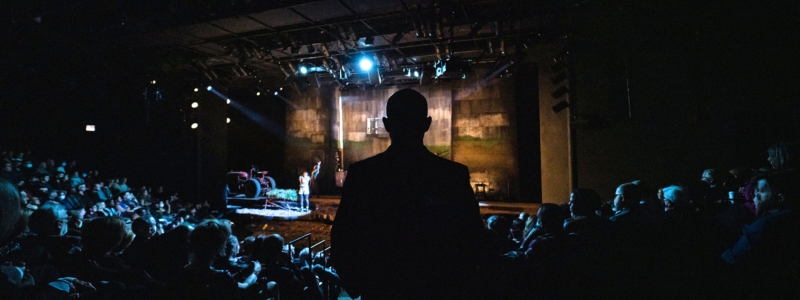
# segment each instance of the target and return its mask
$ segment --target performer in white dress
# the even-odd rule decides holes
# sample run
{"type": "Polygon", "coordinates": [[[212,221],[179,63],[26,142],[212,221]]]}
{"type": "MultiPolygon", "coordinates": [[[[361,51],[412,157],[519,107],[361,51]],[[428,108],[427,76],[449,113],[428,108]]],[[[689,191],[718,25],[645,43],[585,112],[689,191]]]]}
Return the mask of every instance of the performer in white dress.
{"type": "Polygon", "coordinates": [[[303,172],[303,175],[299,177],[300,188],[299,189],[299,195],[300,207],[301,211],[310,211],[309,193],[310,195],[309,187],[309,183],[311,178],[307,172],[303,172]]]}

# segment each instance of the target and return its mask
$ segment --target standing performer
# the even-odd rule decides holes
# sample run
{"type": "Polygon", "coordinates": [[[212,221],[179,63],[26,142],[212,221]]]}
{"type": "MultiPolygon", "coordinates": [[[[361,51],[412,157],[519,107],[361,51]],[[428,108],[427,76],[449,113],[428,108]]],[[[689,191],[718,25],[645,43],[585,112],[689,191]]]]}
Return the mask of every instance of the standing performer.
{"type": "Polygon", "coordinates": [[[309,192],[309,183],[311,178],[307,172],[303,172],[303,175],[299,177],[299,181],[300,185],[299,193],[300,207],[301,211],[310,211],[309,192]]]}
{"type": "Polygon", "coordinates": [[[316,164],[313,167],[311,175],[311,184],[310,186],[312,190],[315,197],[319,197],[319,189],[317,183],[317,178],[320,172],[321,166],[321,161],[317,160],[316,164]]]}

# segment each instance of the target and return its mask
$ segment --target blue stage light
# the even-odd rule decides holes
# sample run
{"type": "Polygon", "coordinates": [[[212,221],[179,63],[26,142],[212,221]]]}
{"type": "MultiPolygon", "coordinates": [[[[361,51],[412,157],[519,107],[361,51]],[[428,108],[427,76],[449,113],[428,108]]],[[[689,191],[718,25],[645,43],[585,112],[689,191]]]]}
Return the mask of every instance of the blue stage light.
{"type": "Polygon", "coordinates": [[[304,75],[308,73],[308,68],[305,66],[300,66],[299,71],[300,73],[304,75]]]}
{"type": "Polygon", "coordinates": [[[364,71],[369,71],[373,66],[373,62],[367,58],[362,58],[359,63],[360,68],[364,71]]]}
{"type": "Polygon", "coordinates": [[[211,91],[212,90],[212,86],[208,86],[207,89],[207,91],[211,91]]]}

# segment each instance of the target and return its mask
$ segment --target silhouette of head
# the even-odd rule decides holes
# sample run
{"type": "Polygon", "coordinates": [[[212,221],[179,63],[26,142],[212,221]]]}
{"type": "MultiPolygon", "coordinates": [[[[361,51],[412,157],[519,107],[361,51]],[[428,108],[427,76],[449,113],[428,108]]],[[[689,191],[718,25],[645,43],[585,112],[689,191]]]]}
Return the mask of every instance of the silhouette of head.
{"type": "Polygon", "coordinates": [[[427,115],[428,108],[427,101],[423,95],[416,91],[411,89],[403,89],[390,96],[387,103],[387,117],[383,118],[384,125],[392,140],[393,144],[422,144],[422,140],[425,132],[429,129],[432,119],[427,115]]]}

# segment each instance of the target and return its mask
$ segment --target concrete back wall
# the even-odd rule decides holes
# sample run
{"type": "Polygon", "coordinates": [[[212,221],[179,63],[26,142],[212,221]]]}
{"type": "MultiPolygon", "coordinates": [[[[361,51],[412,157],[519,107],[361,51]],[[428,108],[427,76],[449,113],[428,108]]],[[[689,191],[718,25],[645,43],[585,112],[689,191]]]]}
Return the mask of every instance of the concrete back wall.
{"type": "Polygon", "coordinates": [[[477,69],[473,75],[464,80],[452,82],[454,115],[453,146],[454,160],[469,166],[473,189],[478,183],[486,184],[486,189],[491,199],[502,201],[520,200],[517,151],[516,110],[512,78],[504,78],[484,79],[489,70],[477,69]]]}
{"type": "MultiPolygon", "coordinates": [[[[431,128],[425,135],[424,142],[430,151],[444,157],[466,165],[470,170],[473,189],[477,183],[484,183],[491,200],[520,200],[517,151],[516,115],[513,82],[510,78],[483,79],[488,70],[479,69],[465,80],[410,87],[424,94],[429,103],[429,115],[434,119],[431,128]]],[[[324,86],[320,88],[312,87],[304,92],[294,92],[286,98],[295,105],[287,106],[287,132],[286,169],[299,173],[311,167],[313,153],[325,152],[328,161],[323,160],[323,171],[332,175],[334,163],[332,155],[337,147],[338,131],[338,98],[342,98],[345,170],[349,164],[372,156],[386,150],[391,143],[381,121],[377,121],[378,129],[368,135],[367,124],[370,118],[381,118],[385,116],[386,99],[401,87],[380,88],[371,90],[353,90],[339,91],[333,86],[324,86]]],[[[334,188],[327,192],[336,192],[334,188]]]]}

